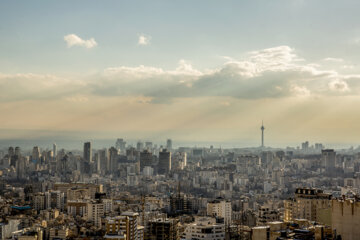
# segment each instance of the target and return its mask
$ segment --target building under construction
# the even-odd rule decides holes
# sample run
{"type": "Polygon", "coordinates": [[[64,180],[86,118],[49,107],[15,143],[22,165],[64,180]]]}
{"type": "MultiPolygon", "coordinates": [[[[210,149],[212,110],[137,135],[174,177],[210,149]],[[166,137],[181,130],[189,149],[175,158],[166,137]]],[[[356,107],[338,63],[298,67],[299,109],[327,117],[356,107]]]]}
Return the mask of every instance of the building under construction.
{"type": "Polygon", "coordinates": [[[148,223],[145,235],[145,240],[180,240],[179,227],[179,221],[176,219],[163,219],[159,218],[161,219],[152,220],[148,223]]]}

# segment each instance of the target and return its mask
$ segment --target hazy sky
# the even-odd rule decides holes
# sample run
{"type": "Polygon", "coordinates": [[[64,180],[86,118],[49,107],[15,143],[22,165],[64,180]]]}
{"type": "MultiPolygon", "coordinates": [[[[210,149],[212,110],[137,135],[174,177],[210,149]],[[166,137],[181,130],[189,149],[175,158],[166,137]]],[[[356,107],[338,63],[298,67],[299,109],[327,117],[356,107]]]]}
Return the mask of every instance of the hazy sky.
{"type": "Polygon", "coordinates": [[[358,108],[360,101],[360,14],[360,0],[256,0],[230,1],[208,0],[100,1],[96,0],[28,1],[0,1],[0,139],[18,138],[22,139],[68,137],[99,139],[121,137],[126,138],[164,140],[169,137],[182,142],[212,141],[239,144],[239,146],[260,146],[260,126],[263,119],[266,130],[265,143],[272,146],[289,145],[307,140],[313,142],[358,144],[360,132],[360,114],[358,108]]]}

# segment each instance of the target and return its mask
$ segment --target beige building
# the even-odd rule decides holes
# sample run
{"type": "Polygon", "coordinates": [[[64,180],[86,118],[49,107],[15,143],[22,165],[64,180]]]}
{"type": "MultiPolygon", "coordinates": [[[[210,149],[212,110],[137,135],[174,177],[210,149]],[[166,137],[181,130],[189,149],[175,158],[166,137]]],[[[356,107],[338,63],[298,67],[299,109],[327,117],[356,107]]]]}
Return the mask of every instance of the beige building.
{"type": "Polygon", "coordinates": [[[22,236],[17,236],[17,240],[39,240],[37,235],[20,235],[22,236]]]}
{"type": "Polygon", "coordinates": [[[251,235],[251,240],[270,240],[270,227],[268,226],[260,226],[252,228],[251,235]]]}
{"type": "Polygon", "coordinates": [[[80,216],[82,217],[87,215],[87,201],[83,200],[79,200],[75,201],[74,200],[72,201],[67,201],[67,212],[69,215],[76,216],[80,216]]]}
{"type": "Polygon", "coordinates": [[[305,219],[317,222],[331,226],[331,195],[325,193],[324,194],[322,190],[306,188],[297,188],[295,194],[295,198],[286,200],[284,202],[285,211],[284,212],[284,221],[288,222],[293,221],[296,219],[305,219]]]}
{"type": "Polygon", "coordinates": [[[144,240],[144,229],[145,231],[144,226],[137,226],[137,228],[138,240],[144,240]]]}
{"type": "Polygon", "coordinates": [[[103,191],[103,185],[99,184],[85,183],[55,183],[54,186],[54,190],[58,190],[64,193],[65,195],[66,193],[65,198],[67,198],[67,194],[69,189],[88,189],[89,192],[88,193],[91,199],[95,199],[95,194],[98,193],[102,193],[103,191]]]}
{"type": "Polygon", "coordinates": [[[45,194],[43,193],[38,193],[34,195],[33,200],[33,205],[34,209],[38,211],[46,209],[45,208],[45,194]]]}
{"type": "Polygon", "coordinates": [[[120,216],[109,218],[106,219],[106,234],[109,236],[115,236],[115,235],[119,236],[124,235],[126,236],[126,240],[139,240],[138,233],[138,228],[137,219],[139,215],[138,213],[130,212],[123,212],[120,216]]]}
{"type": "MultiPolygon", "coordinates": [[[[35,227],[33,228],[27,228],[12,232],[11,234],[11,239],[23,240],[43,240],[43,230],[39,227],[35,227]]],[[[1,239],[10,239],[10,238],[0,238],[1,239]]]]}
{"type": "Polygon", "coordinates": [[[49,238],[50,240],[61,239],[66,239],[69,234],[69,229],[64,227],[65,228],[51,228],[50,231],[50,238],[49,238]]]}
{"type": "Polygon", "coordinates": [[[82,199],[89,199],[91,198],[90,189],[86,188],[72,188],[67,190],[67,199],[68,201],[82,199]]]}
{"type": "Polygon", "coordinates": [[[190,240],[194,239],[203,240],[224,240],[225,238],[225,226],[224,224],[216,223],[215,218],[203,217],[202,218],[198,218],[195,222],[188,225],[187,226],[183,235],[181,239],[190,240]]]}
{"type": "Polygon", "coordinates": [[[357,199],[333,199],[332,202],[332,212],[331,210],[332,216],[332,227],[333,231],[335,231],[337,235],[341,235],[341,240],[355,240],[360,239],[360,201],[357,199]]]}
{"type": "Polygon", "coordinates": [[[231,224],[232,216],[232,210],[231,203],[232,202],[221,199],[217,199],[217,200],[212,201],[207,204],[207,215],[210,216],[224,218],[224,222],[226,226],[229,226],[231,224]]]}
{"type": "Polygon", "coordinates": [[[293,222],[298,225],[297,228],[293,228],[292,226],[287,223],[278,221],[274,222],[269,222],[267,226],[259,226],[251,228],[250,234],[250,238],[245,239],[258,240],[266,240],[289,239],[311,239],[318,240],[329,239],[333,239],[332,232],[330,227],[326,227],[322,225],[313,225],[313,222],[303,219],[301,220],[297,220],[293,222]]]}

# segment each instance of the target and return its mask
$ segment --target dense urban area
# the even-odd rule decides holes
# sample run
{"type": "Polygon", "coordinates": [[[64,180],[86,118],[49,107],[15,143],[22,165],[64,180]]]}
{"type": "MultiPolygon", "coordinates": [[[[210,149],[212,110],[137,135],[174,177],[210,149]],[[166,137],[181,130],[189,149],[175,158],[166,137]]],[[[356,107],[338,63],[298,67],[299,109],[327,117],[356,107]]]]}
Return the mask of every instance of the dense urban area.
{"type": "Polygon", "coordinates": [[[360,113],[354,108],[360,105],[360,0],[80,0],[0,0],[0,240],[360,240],[360,113]]]}
{"type": "Polygon", "coordinates": [[[164,146],[140,141],[133,146],[118,138],[113,146],[106,149],[94,149],[91,142],[85,142],[82,150],[68,150],[59,148],[55,143],[45,149],[35,146],[30,150],[12,146],[0,151],[1,180],[0,189],[0,239],[38,240],[43,239],[75,239],[180,240],[271,239],[342,239],[349,240],[360,239],[360,201],[357,195],[360,187],[360,148],[329,150],[322,144],[305,142],[296,148],[276,149],[264,146],[264,129],[262,125],[262,141],[260,147],[226,149],[211,147],[174,147],[171,138],[164,142],[164,146]]]}

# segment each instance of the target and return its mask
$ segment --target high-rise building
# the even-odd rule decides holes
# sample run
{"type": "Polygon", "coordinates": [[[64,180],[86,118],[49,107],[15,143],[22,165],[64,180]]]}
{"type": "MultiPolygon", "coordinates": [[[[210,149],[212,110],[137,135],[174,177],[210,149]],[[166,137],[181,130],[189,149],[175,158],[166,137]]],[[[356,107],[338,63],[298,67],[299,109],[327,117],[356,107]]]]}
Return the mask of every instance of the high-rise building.
{"type": "Polygon", "coordinates": [[[173,170],[179,169],[183,170],[187,165],[187,153],[185,152],[177,152],[176,154],[171,156],[171,169],[175,169],[173,170]]]}
{"type": "Polygon", "coordinates": [[[128,220],[126,216],[118,216],[116,217],[107,217],[105,221],[106,221],[106,232],[105,239],[122,239],[126,240],[128,236],[126,234],[128,222],[128,220]]]}
{"type": "Polygon", "coordinates": [[[13,147],[9,147],[8,150],[8,154],[9,158],[10,158],[15,155],[14,148],[13,147]]]}
{"type": "Polygon", "coordinates": [[[94,201],[87,203],[87,219],[93,222],[93,223],[97,228],[101,228],[101,219],[104,215],[104,204],[99,202],[94,201]]]}
{"type": "Polygon", "coordinates": [[[151,150],[153,147],[153,143],[149,141],[145,142],[145,148],[149,150],[151,150]]]}
{"type": "Polygon", "coordinates": [[[194,223],[189,224],[186,228],[182,239],[187,240],[191,240],[195,239],[200,240],[224,240],[225,238],[225,225],[222,223],[216,223],[216,222],[215,218],[203,217],[196,219],[194,223]]]}
{"type": "Polygon", "coordinates": [[[13,236],[13,232],[18,231],[21,227],[21,220],[19,219],[9,219],[7,223],[1,223],[0,226],[0,239],[11,239],[13,236]]]}
{"type": "Polygon", "coordinates": [[[148,240],[178,240],[180,239],[179,230],[179,223],[177,219],[155,219],[157,220],[153,220],[149,221],[145,235],[145,239],[148,240]]]}
{"type": "Polygon", "coordinates": [[[360,233],[360,229],[359,225],[360,221],[360,203],[359,199],[349,198],[345,198],[343,199],[333,199],[331,206],[331,222],[332,230],[336,232],[336,234],[341,236],[341,238],[337,238],[335,239],[351,240],[355,240],[359,239],[360,233]]]}
{"type": "Polygon", "coordinates": [[[114,217],[110,217],[106,219],[106,234],[110,236],[113,235],[124,235],[126,236],[126,240],[139,240],[137,231],[138,227],[137,219],[139,215],[138,213],[130,212],[123,212],[120,216],[114,217]]]}
{"type": "Polygon", "coordinates": [[[176,193],[175,193],[170,196],[170,214],[173,216],[185,214],[191,214],[192,212],[192,203],[190,199],[184,194],[180,194],[182,193],[178,192],[176,193]]]}
{"type": "Polygon", "coordinates": [[[53,143],[53,155],[54,161],[56,159],[57,155],[57,147],[56,143],[53,143]]]}
{"type": "Polygon", "coordinates": [[[32,162],[37,163],[41,162],[40,161],[41,154],[40,149],[38,146],[36,146],[33,148],[32,155],[32,159],[31,157],[32,162]]]}
{"type": "Polygon", "coordinates": [[[98,156],[100,163],[100,167],[101,171],[105,172],[106,171],[110,171],[110,164],[109,157],[109,153],[106,148],[98,151],[98,156]]]}
{"type": "Polygon", "coordinates": [[[326,150],[322,150],[322,162],[324,163],[325,167],[325,171],[329,173],[333,171],[335,169],[336,153],[333,149],[324,149],[326,150]]]}
{"type": "Polygon", "coordinates": [[[20,156],[21,155],[16,155],[13,147],[9,147],[8,152],[8,157],[10,164],[10,166],[12,166],[16,167],[18,160],[20,156]]]}
{"type": "Polygon", "coordinates": [[[112,212],[113,210],[113,199],[110,199],[105,198],[101,199],[101,200],[104,205],[104,213],[106,213],[107,214],[112,212]]]}
{"type": "Polygon", "coordinates": [[[53,151],[51,150],[47,151],[44,151],[42,155],[43,159],[46,164],[51,163],[49,162],[56,159],[53,157],[53,151]]]}
{"type": "Polygon", "coordinates": [[[91,142],[85,142],[84,145],[83,157],[86,162],[91,163],[92,161],[92,153],[91,142]]]}
{"type": "Polygon", "coordinates": [[[19,157],[21,156],[21,151],[20,147],[15,147],[15,155],[19,157]]]}
{"type": "Polygon", "coordinates": [[[55,208],[63,211],[65,203],[64,198],[65,200],[65,195],[63,192],[59,191],[47,191],[49,192],[45,192],[45,208],[48,209],[53,209],[55,208]]]}
{"type": "Polygon", "coordinates": [[[315,143],[315,150],[317,151],[319,151],[323,150],[323,145],[320,143],[315,143]]]}
{"type": "Polygon", "coordinates": [[[266,167],[270,165],[271,165],[272,162],[274,157],[274,153],[270,151],[265,151],[261,153],[261,166],[265,168],[266,167]]]}
{"type": "Polygon", "coordinates": [[[136,240],[138,239],[137,228],[138,226],[137,219],[139,215],[138,213],[130,212],[124,212],[120,215],[127,217],[127,230],[126,232],[127,236],[127,240],[136,240]]]}
{"type": "Polygon", "coordinates": [[[301,148],[302,146],[302,151],[305,152],[307,152],[309,149],[309,143],[310,142],[307,141],[303,142],[301,148]]]}
{"type": "Polygon", "coordinates": [[[137,149],[138,151],[142,151],[144,147],[144,143],[140,141],[138,142],[137,143],[137,149]]]}
{"type": "Polygon", "coordinates": [[[38,193],[34,195],[32,199],[33,208],[38,211],[45,209],[45,194],[43,193],[38,193]]]}
{"type": "Polygon", "coordinates": [[[15,155],[16,159],[17,157],[16,166],[16,170],[18,179],[23,179],[27,176],[25,176],[26,170],[26,161],[25,157],[20,157],[22,156],[15,155]]]}
{"type": "Polygon", "coordinates": [[[217,199],[213,201],[212,201],[207,204],[207,215],[210,216],[217,217],[225,219],[224,220],[225,225],[228,226],[231,224],[232,218],[232,211],[231,202],[223,199],[217,199]]]}
{"type": "Polygon", "coordinates": [[[284,220],[288,222],[293,221],[296,219],[306,219],[310,221],[315,221],[324,224],[330,225],[331,215],[330,211],[331,209],[331,195],[329,194],[323,193],[323,191],[318,189],[302,188],[297,188],[295,192],[295,198],[289,199],[284,201],[284,206],[285,210],[284,215],[284,220]]]}
{"type": "Polygon", "coordinates": [[[99,152],[96,152],[94,155],[94,170],[95,172],[100,174],[101,173],[101,169],[100,160],[99,152]]]}
{"type": "Polygon", "coordinates": [[[109,150],[109,157],[110,169],[107,170],[110,172],[115,173],[118,169],[118,151],[115,147],[111,147],[109,150]]]}
{"type": "Polygon", "coordinates": [[[145,150],[140,153],[140,171],[142,172],[145,166],[152,166],[152,153],[150,151],[146,150],[145,150]]]}
{"type": "Polygon", "coordinates": [[[159,153],[159,157],[158,172],[160,174],[168,174],[171,169],[171,152],[170,152],[165,149],[164,149],[159,153]]]}
{"type": "Polygon", "coordinates": [[[120,138],[118,138],[115,144],[116,148],[119,150],[120,150],[121,153],[124,153],[126,149],[126,141],[125,143],[124,139],[120,138]]]}
{"type": "Polygon", "coordinates": [[[172,140],[171,139],[167,139],[167,142],[166,147],[168,150],[169,151],[173,150],[172,149],[172,140]]]}
{"type": "Polygon", "coordinates": [[[139,161],[140,152],[138,151],[133,147],[132,147],[126,150],[126,156],[129,161],[139,161]]]}
{"type": "Polygon", "coordinates": [[[87,215],[88,200],[81,200],[77,199],[79,200],[68,200],[66,205],[67,207],[67,213],[70,215],[75,216],[73,217],[78,216],[83,217],[87,215]]]}

